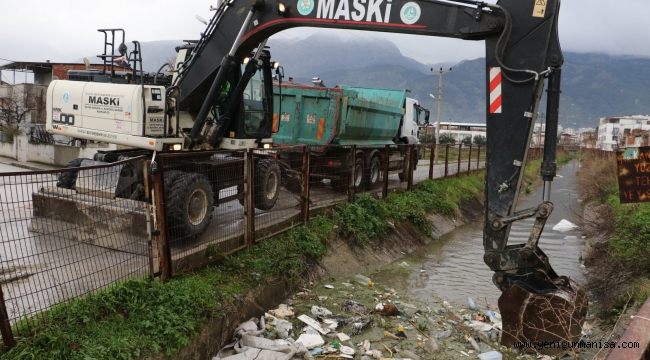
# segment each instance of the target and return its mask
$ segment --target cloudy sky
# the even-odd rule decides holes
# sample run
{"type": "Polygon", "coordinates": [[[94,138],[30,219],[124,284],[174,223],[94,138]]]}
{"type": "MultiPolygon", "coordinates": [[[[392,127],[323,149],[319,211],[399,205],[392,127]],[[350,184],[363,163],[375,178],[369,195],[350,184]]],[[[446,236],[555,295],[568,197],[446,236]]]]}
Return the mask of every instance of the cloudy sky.
{"type": "MultiPolygon", "coordinates": [[[[79,61],[81,56],[99,54],[101,50],[102,36],[95,30],[104,27],[121,27],[127,29],[127,41],[134,40],[146,41],[161,40],[196,39],[204,27],[195,17],[210,18],[212,14],[209,10],[210,2],[205,0],[113,0],[109,1],[53,0],[23,0],[15,1],[3,0],[0,16],[0,65],[8,60],[29,61],[79,61]]],[[[560,33],[563,49],[570,51],[587,52],[603,52],[611,54],[650,56],[650,28],[647,24],[647,15],[650,11],[650,0],[565,0],[562,5],[560,24],[560,33]]],[[[292,37],[301,37],[316,31],[327,31],[333,35],[344,36],[383,36],[397,43],[404,54],[424,63],[450,62],[483,56],[483,44],[479,43],[420,36],[323,30],[292,29],[275,36],[292,37]]]]}

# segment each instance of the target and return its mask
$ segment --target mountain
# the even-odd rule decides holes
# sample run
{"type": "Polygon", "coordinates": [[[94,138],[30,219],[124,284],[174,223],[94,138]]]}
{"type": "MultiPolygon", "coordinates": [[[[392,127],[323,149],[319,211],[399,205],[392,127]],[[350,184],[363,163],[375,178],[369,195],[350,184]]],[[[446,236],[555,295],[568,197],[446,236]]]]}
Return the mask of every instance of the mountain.
{"type": "MultiPolygon", "coordinates": [[[[302,39],[273,38],[268,42],[274,58],[283,65],[287,77],[291,76],[298,82],[309,83],[314,76],[318,76],[329,86],[340,84],[385,88],[405,88],[426,107],[430,109],[434,121],[436,112],[436,103],[428,95],[436,93],[438,77],[433,75],[429,68],[446,67],[450,64],[426,65],[403,55],[394,43],[380,38],[340,38],[319,33],[302,39]]],[[[560,121],[562,125],[572,127],[595,127],[599,118],[605,116],[650,113],[650,59],[590,53],[584,54],[566,52],[563,71],[560,121]]],[[[484,59],[464,60],[452,66],[453,70],[443,76],[443,121],[485,122],[485,90],[484,59]]],[[[174,56],[174,49],[181,41],[142,42],[145,68],[153,72],[169,58],[174,56]]],[[[544,101],[539,112],[545,112],[544,101]]]]}

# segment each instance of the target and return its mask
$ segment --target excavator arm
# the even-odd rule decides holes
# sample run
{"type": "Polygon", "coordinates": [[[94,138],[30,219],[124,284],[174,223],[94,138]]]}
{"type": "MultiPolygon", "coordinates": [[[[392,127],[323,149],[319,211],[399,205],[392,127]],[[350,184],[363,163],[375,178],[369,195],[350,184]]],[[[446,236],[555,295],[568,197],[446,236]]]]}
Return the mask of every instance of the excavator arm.
{"type": "MultiPolygon", "coordinates": [[[[177,105],[197,114],[191,133],[191,142],[198,145],[204,141],[206,119],[226,78],[241,62],[241,58],[262,45],[269,36],[283,30],[298,26],[388,32],[436,36],[485,41],[486,51],[487,174],[485,184],[485,225],[484,234],[485,262],[495,273],[493,281],[503,292],[498,304],[503,317],[502,344],[511,345],[516,341],[545,341],[576,340],[586,313],[587,305],[584,291],[567,278],[556,274],[538,244],[544,225],[552,209],[550,198],[550,185],[555,175],[555,142],[557,130],[561,69],[563,62],[557,31],[560,0],[501,0],[494,4],[464,0],[445,1],[399,0],[230,0],[221,4],[185,65],[179,69],[178,81],[173,85],[177,90],[177,105]],[[545,82],[548,88],[546,139],[542,173],[545,184],[544,201],[536,208],[515,212],[532,131],[545,82]],[[530,217],[536,218],[528,243],[508,245],[508,236],[512,223],[530,217]]],[[[233,94],[231,104],[236,102],[238,94],[233,94]]]]}

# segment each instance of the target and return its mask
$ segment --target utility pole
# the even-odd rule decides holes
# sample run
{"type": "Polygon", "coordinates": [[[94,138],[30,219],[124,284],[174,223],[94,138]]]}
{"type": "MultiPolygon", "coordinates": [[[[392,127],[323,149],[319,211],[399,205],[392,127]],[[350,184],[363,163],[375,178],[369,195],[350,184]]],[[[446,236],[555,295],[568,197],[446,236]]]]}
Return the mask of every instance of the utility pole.
{"type": "Polygon", "coordinates": [[[439,144],[439,133],[441,122],[443,102],[443,75],[448,72],[452,71],[452,67],[445,71],[441,66],[436,72],[432,67],[431,72],[438,76],[438,82],[437,93],[435,97],[437,101],[437,116],[436,123],[437,121],[436,134],[436,143],[439,144]]]}
{"type": "MultiPolygon", "coordinates": [[[[439,145],[440,135],[441,119],[442,115],[443,97],[443,75],[453,70],[451,67],[447,70],[440,67],[437,71],[432,68],[430,69],[433,74],[438,76],[438,82],[437,93],[434,97],[432,94],[428,94],[437,101],[437,106],[436,127],[435,136],[436,146],[439,145]]],[[[434,157],[434,163],[436,160],[434,157]]]]}

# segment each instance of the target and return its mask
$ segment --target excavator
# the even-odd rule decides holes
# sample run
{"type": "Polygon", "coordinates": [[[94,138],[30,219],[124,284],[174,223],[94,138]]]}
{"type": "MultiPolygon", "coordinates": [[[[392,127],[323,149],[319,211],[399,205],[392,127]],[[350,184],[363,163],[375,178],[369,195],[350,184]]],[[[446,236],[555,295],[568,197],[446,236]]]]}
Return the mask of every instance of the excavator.
{"type": "MultiPolygon", "coordinates": [[[[469,0],[224,0],[216,9],[200,39],[180,49],[173,78],[169,86],[84,83],[75,87],[65,82],[53,82],[48,92],[48,125],[50,132],[95,140],[107,140],[106,129],[84,130],[83,125],[91,122],[88,113],[76,113],[76,101],[82,102],[81,108],[91,109],[98,118],[105,112],[128,107],[129,120],[139,121],[133,133],[111,136],[112,141],[153,152],[204,149],[268,148],[274,122],[272,78],[275,64],[265,43],[271,35],[290,28],[307,27],[374,31],[445,37],[485,42],[485,53],[487,148],[485,190],[484,261],[494,273],[493,282],[503,292],[497,302],[503,319],[502,345],[513,346],[517,341],[538,344],[537,350],[543,353],[557,353],[557,348],[542,346],[564,340],[575,341],[579,339],[588,306],[585,291],[572,280],[555,272],[539,243],[546,221],[554,208],[550,199],[552,182],[556,173],[555,156],[563,58],[558,35],[559,0],[501,0],[491,3],[469,0]],[[516,210],[531,135],[545,87],[547,94],[544,154],[541,170],[544,187],[543,201],[532,209],[516,210]],[[509,245],[508,238],[512,223],[529,218],[535,218],[527,243],[509,245]],[[251,94],[244,96],[252,77],[258,77],[260,86],[255,116],[251,116],[251,94]],[[248,123],[249,118],[256,118],[255,127],[248,123]]],[[[263,168],[277,170],[272,163],[267,162],[263,168]]],[[[111,161],[111,154],[104,154],[103,161],[111,161]]],[[[116,158],[130,155],[122,152],[116,158]]]]}

